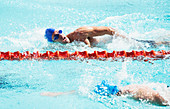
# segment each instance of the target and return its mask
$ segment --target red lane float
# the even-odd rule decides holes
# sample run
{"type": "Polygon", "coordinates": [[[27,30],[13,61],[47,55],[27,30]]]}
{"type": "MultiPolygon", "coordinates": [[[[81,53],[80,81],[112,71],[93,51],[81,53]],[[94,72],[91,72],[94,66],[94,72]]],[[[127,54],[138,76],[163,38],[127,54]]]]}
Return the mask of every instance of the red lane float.
{"type": "Polygon", "coordinates": [[[163,51],[165,50],[157,51],[157,52],[153,50],[149,51],[136,51],[132,50],[131,52],[121,51],[114,51],[110,53],[109,53],[106,51],[95,51],[92,53],[88,53],[87,51],[79,52],[81,51],[76,51],[72,53],[70,53],[67,51],[62,52],[60,51],[53,52],[51,51],[46,51],[46,53],[40,53],[39,51],[31,53],[28,51],[21,53],[19,51],[13,52],[1,52],[0,50],[0,60],[30,60],[34,59],[43,60],[57,60],[61,59],[74,60],[81,58],[94,59],[104,59],[111,58],[113,59],[121,57],[125,57],[135,59],[138,57],[145,57],[157,59],[161,59],[165,57],[165,55],[166,55],[170,54],[170,51],[163,51]]]}

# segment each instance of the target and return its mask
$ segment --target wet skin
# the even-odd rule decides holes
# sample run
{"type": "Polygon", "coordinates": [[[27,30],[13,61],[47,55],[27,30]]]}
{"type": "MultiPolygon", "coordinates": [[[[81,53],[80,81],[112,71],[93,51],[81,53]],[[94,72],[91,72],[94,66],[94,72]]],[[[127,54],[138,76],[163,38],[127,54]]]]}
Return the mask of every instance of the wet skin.
{"type": "MultiPolygon", "coordinates": [[[[60,31],[56,29],[52,35],[52,40],[55,42],[66,43],[70,43],[74,41],[79,41],[83,42],[87,45],[90,46],[94,44],[96,44],[100,42],[106,43],[107,42],[105,38],[104,38],[101,40],[100,40],[95,37],[99,37],[103,35],[108,35],[116,37],[114,38],[120,37],[124,39],[129,40],[129,38],[125,36],[120,34],[117,30],[111,27],[101,26],[84,26],[82,27],[81,27],[72,32],[67,35],[61,34],[60,35],[59,32],[60,31]],[[55,40],[54,39],[54,35],[57,34],[59,34],[59,36],[59,38],[55,40]]],[[[170,46],[168,45],[170,45],[170,41],[157,42],[153,41],[152,40],[152,45],[157,46],[162,44],[170,46]]],[[[149,41],[145,40],[141,40],[133,39],[139,42],[145,42],[143,43],[147,42],[150,43],[149,41]]]]}

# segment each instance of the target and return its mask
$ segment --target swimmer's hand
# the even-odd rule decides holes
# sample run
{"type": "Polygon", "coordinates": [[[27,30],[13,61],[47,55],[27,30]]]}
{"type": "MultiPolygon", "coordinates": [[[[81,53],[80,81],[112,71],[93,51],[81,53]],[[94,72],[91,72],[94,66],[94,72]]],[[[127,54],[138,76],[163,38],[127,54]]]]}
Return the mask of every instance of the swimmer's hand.
{"type": "Polygon", "coordinates": [[[62,95],[66,95],[70,94],[75,93],[75,90],[71,90],[73,91],[65,92],[44,92],[39,95],[44,96],[49,96],[54,97],[62,95]]]}

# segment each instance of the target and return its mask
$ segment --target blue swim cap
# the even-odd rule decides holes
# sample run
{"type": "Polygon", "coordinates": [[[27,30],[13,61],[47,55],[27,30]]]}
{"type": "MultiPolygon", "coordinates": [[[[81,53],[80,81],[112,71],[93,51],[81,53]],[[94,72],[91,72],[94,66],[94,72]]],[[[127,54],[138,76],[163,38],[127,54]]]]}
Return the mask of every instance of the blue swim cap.
{"type": "Polygon", "coordinates": [[[49,42],[53,42],[52,37],[53,32],[54,34],[55,29],[51,28],[47,28],[49,29],[46,29],[45,33],[45,37],[49,42]]]}
{"type": "Polygon", "coordinates": [[[112,94],[113,95],[117,94],[117,93],[119,90],[117,86],[112,86],[105,82],[107,81],[103,80],[101,84],[96,86],[94,92],[101,95],[106,95],[104,96],[108,95],[107,96],[112,94]]]}

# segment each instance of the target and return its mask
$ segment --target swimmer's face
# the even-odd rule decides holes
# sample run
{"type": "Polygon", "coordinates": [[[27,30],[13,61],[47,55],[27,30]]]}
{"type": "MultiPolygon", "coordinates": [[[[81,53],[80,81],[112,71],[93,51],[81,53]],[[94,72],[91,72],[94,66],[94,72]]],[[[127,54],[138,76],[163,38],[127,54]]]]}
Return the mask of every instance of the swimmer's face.
{"type": "Polygon", "coordinates": [[[52,35],[52,40],[55,42],[66,43],[70,43],[70,42],[69,38],[64,35],[63,33],[59,34],[59,30],[55,30],[53,34],[52,35]],[[56,34],[57,36],[58,34],[58,39],[56,39],[54,38],[56,34]]]}

